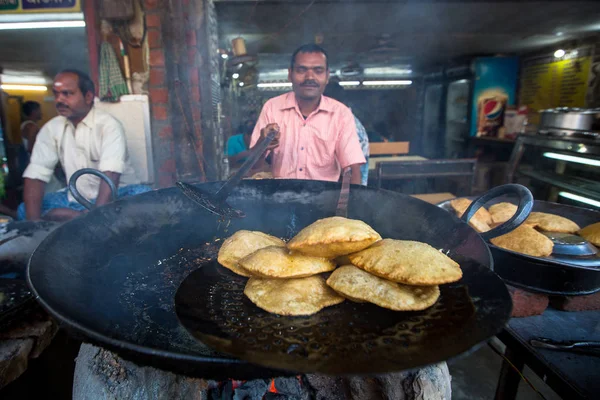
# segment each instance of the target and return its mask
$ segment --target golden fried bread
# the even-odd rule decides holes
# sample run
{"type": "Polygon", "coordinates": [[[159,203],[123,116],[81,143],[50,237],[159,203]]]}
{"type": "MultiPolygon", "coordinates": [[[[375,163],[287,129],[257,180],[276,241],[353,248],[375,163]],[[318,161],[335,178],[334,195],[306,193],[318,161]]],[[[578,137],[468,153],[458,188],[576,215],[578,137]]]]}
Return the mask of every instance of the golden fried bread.
{"type": "Polygon", "coordinates": [[[278,238],[258,231],[254,231],[240,230],[224,241],[219,251],[217,260],[220,264],[238,274],[246,277],[251,276],[248,272],[242,269],[238,264],[239,260],[256,251],[262,248],[270,246],[285,246],[285,242],[278,238]]]}
{"type": "MultiPolygon", "coordinates": [[[[487,210],[482,206],[469,221],[469,223],[476,231],[480,233],[489,231],[492,223],[492,217],[487,210]]],[[[468,199],[464,198],[458,198],[450,201],[450,205],[454,210],[458,217],[463,217],[462,216],[469,206],[471,205],[472,201],[468,199]]]]}
{"type": "Polygon", "coordinates": [[[597,246],[600,246],[600,222],[592,224],[585,227],[578,232],[578,234],[589,242],[597,246]]]}
{"type": "Polygon", "coordinates": [[[381,239],[381,236],[368,225],[362,221],[344,218],[336,216],[319,220],[301,230],[288,244],[289,249],[300,252],[304,254],[319,257],[334,258],[362,250],[366,248],[373,243],[381,239]]]}
{"type": "Polygon", "coordinates": [[[317,275],[304,278],[292,279],[278,279],[258,278],[254,277],[249,279],[244,290],[244,294],[257,306],[262,309],[271,313],[294,316],[309,315],[316,313],[326,307],[341,303],[345,300],[327,285],[323,277],[317,275]]]}
{"type": "Polygon", "coordinates": [[[546,257],[552,254],[553,248],[553,242],[547,237],[530,226],[526,225],[522,225],[507,234],[491,239],[491,243],[499,247],[532,256],[541,257],[546,257]]]}
{"type": "Polygon", "coordinates": [[[410,286],[397,283],[386,280],[371,274],[352,265],[346,265],[335,270],[327,280],[327,284],[337,292],[343,296],[351,300],[366,301],[387,309],[398,311],[412,311],[423,310],[431,306],[436,302],[440,295],[439,286],[410,286]]]}
{"type": "Polygon", "coordinates": [[[491,206],[488,210],[492,218],[494,224],[498,224],[503,223],[509,220],[516,212],[518,207],[511,203],[506,202],[502,202],[491,206]]]}
{"type": "Polygon", "coordinates": [[[270,246],[258,250],[240,260],[239,265],[254,276],[269,278],[295,278],[306,277],[334,270],[336,266],[334,262],[326,258],[309,256],[296,252],[291,251],[285,247],[277,246],[270,246]]]}
{"type": "Polygon", "coordinates": [[[352,264],[370,273],[391,281],[411,285],[438,285],[457,281],[463,276],[459,265],[446,255],[427,244],[419,242],[388,239],[384,239],[359,252],[349,255],[352,264]]]}
{"type": "Polygon", "coordinates": [[[563,233],[575,233],[580,230],[580,227],[574,222],[566,218],[557,215],[538,212],[531,212],[524,224],[534,227],[541,231],[563,233]]]}

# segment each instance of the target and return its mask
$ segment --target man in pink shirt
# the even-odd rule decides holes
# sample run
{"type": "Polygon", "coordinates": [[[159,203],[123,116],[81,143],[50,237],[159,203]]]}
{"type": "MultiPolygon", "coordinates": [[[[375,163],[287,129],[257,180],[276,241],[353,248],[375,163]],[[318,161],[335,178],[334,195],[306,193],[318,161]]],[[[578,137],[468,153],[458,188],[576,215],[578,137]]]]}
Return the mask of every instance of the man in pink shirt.
{"type": "Polygon", "coordinates": [[[354,117],[350,109],[337,101],[322,95],[329,80],[329,68],[327,54],[323,48],[313,44],[309,44],[300,47],[294,52],[287,78],[292,82],[293,91],[269,100],[265,103],[253,132],[250,147],[254,146],[272,130],[279,132],[267,150],[271,153],[272,174],[275,178],[306,179],[338,181],[343,170],[349,167],[352,171],[351,183],[361,184],[360,166],[366,162],[357,135],[354,117]]]}

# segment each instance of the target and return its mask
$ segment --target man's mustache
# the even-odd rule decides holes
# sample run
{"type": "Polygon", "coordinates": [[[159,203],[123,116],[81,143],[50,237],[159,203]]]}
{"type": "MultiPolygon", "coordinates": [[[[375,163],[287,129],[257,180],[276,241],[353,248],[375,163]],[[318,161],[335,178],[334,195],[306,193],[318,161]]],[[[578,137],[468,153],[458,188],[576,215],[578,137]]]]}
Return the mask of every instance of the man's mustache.
{"type": "Polygon", "coordinates": [[[313,80],[307,80],[302,83],[301,86],[308,86],[317,87],[319,86],[318,82],[317,82],[313,80]]]}
{"type": "Polygon", "coordinates": [[[62,103],[57,103],[56,106],[56,108],[67,108],[67,109],[69,108],[66,104],[62,103]]]}

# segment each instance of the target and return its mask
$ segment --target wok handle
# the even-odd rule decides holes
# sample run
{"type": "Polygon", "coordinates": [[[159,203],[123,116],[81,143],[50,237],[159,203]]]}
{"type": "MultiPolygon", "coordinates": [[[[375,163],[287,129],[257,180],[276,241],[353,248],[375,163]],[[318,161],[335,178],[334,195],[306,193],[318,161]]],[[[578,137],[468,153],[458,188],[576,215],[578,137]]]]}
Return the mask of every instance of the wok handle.
{"type": "Polygon", "coordinates": [[[117,189],[114,183],[108,176],[97,170],[90,168],[84,168],[77,171],[73,174],[69,180],[68,188],[71,193],[76,200],[82,205],[89,210],[91,210],[96,206],[90,202],[84,197],[80,194],[76,187],[76,182],[79,177],[83,175],[88,174],[94,175],[100,178],[105,181],[108,185],[111,191],[111,201],[115,201],[117,198],[117,189]]]}
{"type": "Polygon", "coordinates": [[[264,140],[257,144],[250,150],[250,154],[246,160],[235,174],[229,179],[225,183],[215,194],[220,200],[224,201],[230,194],[232,190],[233,190],[256,163],[266,150],[268,146],[274,138],[277,132],[276,130],[271,130],[267,135],[264,140]]]}
{"type": "Polygon", "coordinates": [[[484,204],[493,199],[499,197],[512,194],[517,195],[519,199],[517,212],[506,222],[491,230],[480,234],[486,240],[488,240],[505,234],[510,232],[522,224],[528,217],[532,209],[534,202],[531,192],[524,186],[517,184],[506,184],[491,189],[473,201],[461,218],[463,221],[468,222],[484,204]]]}

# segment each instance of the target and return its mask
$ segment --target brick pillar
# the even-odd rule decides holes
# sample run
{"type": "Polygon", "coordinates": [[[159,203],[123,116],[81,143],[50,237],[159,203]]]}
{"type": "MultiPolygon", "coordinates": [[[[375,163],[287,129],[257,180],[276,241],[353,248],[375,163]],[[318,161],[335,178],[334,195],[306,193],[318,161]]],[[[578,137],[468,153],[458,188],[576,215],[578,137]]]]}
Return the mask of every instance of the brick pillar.
{"type": "Polygon", "coordinates": [[[200,97],[198,78],[196,37],[193,25],[190,21],[190,15],[194,15],[193,4],[185,0],[144,0],[146,15],[147,37],[149,52],[149,93],[151,108],[152,135],[157,186],[162,187],[172,186],[176,180],[197,181],[204,181],[203,139],[201,130],[200,97]]]}

